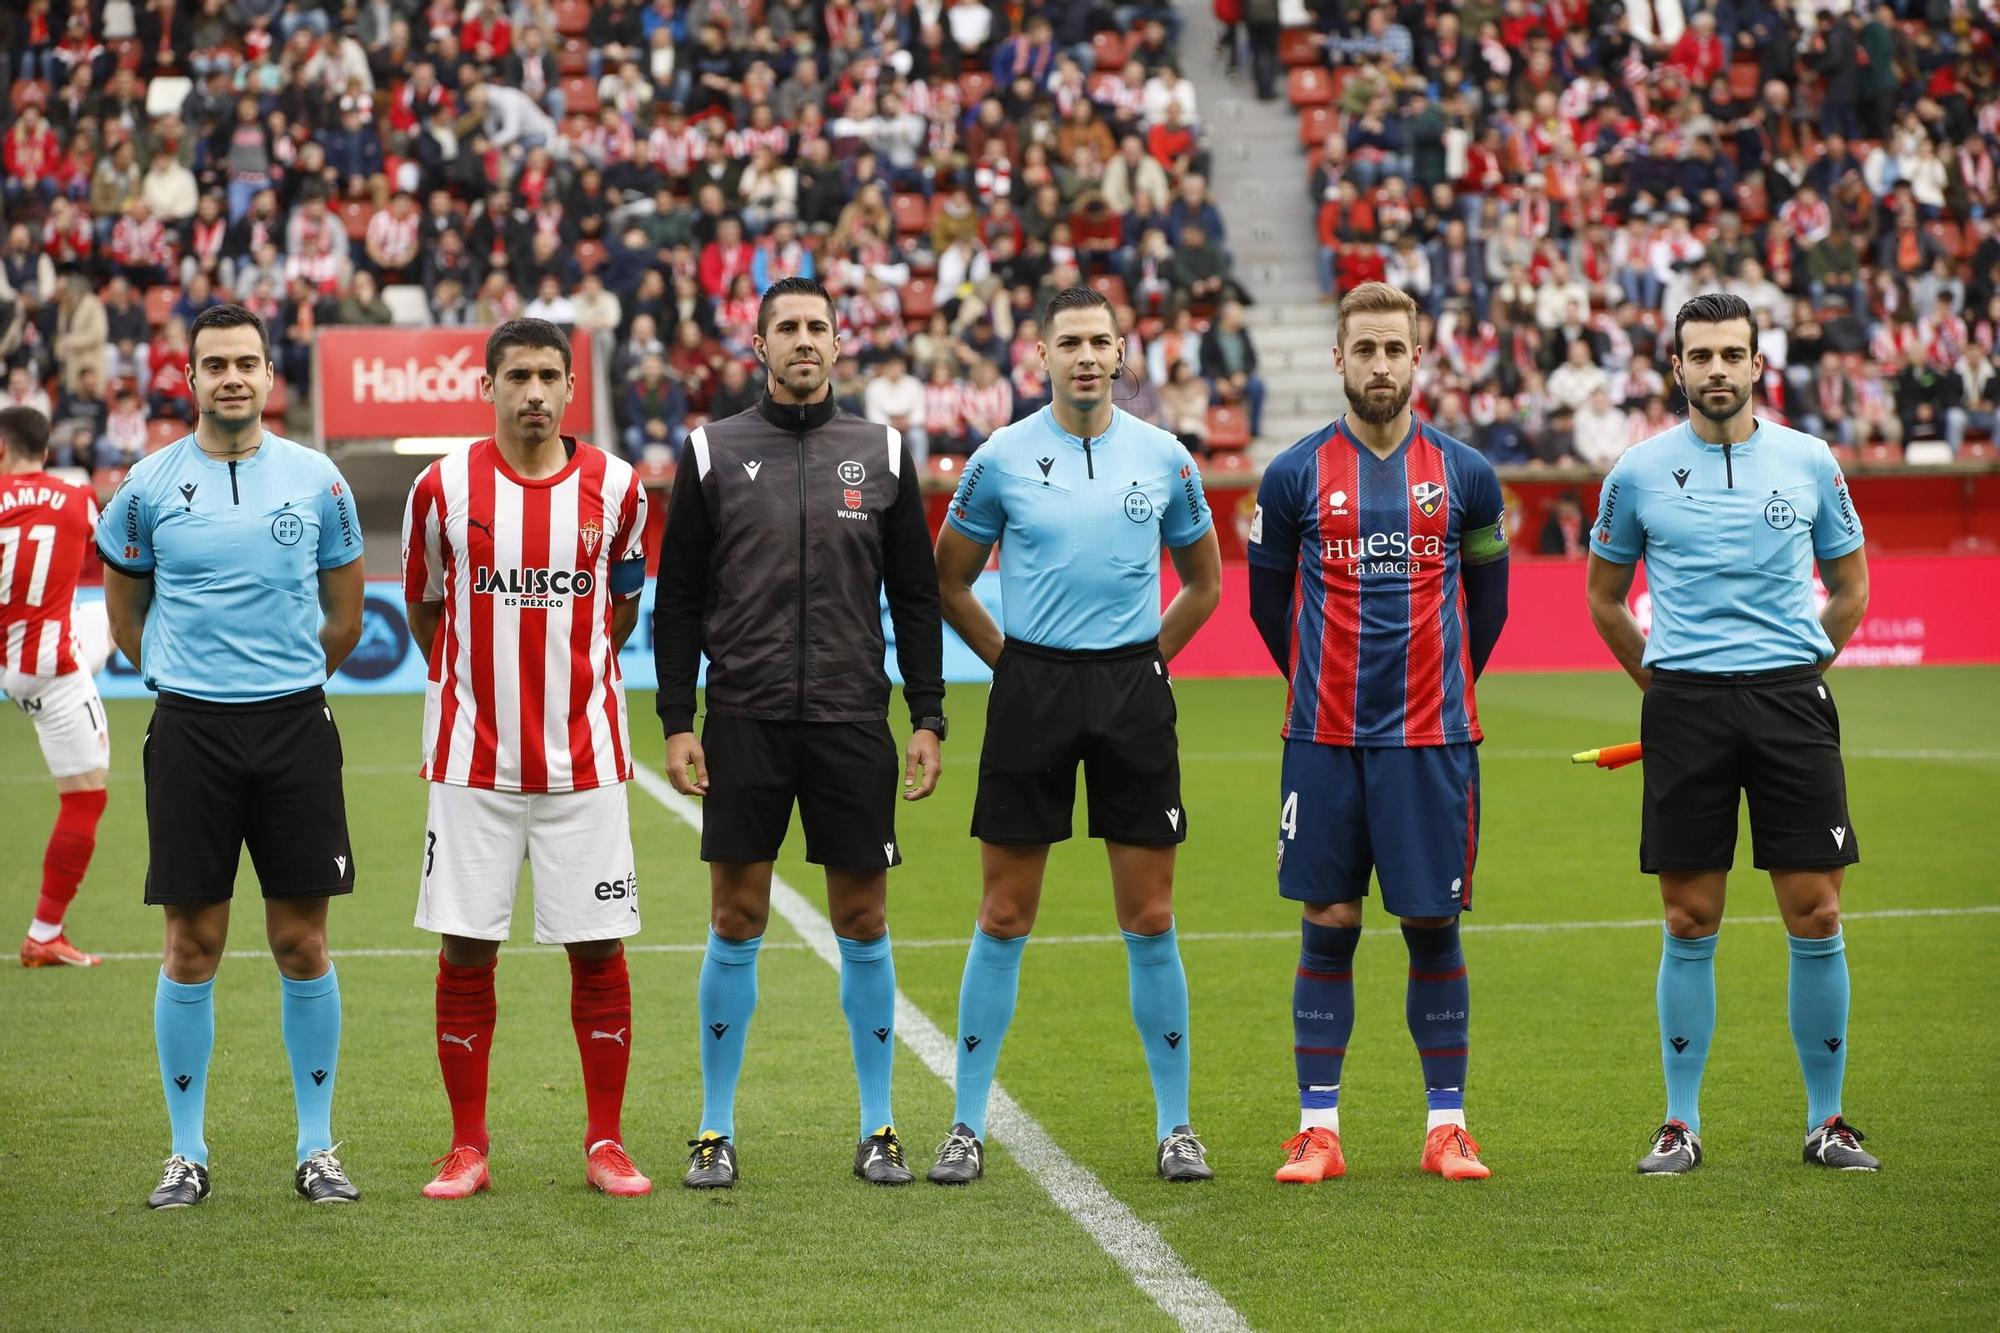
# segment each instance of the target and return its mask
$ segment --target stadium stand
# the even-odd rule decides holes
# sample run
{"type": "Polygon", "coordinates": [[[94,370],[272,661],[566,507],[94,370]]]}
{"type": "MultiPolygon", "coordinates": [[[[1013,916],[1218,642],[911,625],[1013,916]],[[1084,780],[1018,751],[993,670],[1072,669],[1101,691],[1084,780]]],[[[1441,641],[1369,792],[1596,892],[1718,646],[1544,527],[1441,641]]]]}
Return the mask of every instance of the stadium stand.
{"type": "MultiPolygon", "coordinates": [[[[1218,123],[1182,76],[1181,15],[1170,6],[1042,0],[1003,5],[875,0],[434,0],[41,0],[0,8],[5,237],[0,253],[0,355],[56,413],[97,435],[78,465],[110,467],[181,427],[177,331],[206,304],[233,297],[267,316],[292,406],[309,403],[312,331],[339,323],[466,323],[518,313],[556,277],[555,307],[608,312],[618,429],[600,441],[661,465],[735,377],[677,354],[683,342],[751,369],[744,301],[785,273],[814,272],[839,294],[850,360],[838,392],[854,411],[888,411],[931,449],[962,452],[1047,399],[1031,353],[1034,312],[1060,284],[1086,280],[1117,302],[1145,382],[1133,406],[1164,424],[1177,403],[1201,448],[1263,455],[1288,441],[1243,439],[1259,411],[1200,350],[1225,296],[1249,296],[1221,246],[1187,248],[1187,177],[1209,170],[1218,123]],[[652,349],[682,392],[631,392],[652,349]],[[924,392],[870,392],[893,354],[924,392]],[[1173,376],[1182,359],[1214,409],[1173,376]]],[[[1249,5],[1224,41],[1261,96],[1294,106],[1325,297],[1375,276],[1418,294],[1428,314],[1419,406],[1500,463],[1605,465],[1681,407],[1663,373],[1672,309],[1692,290],[1725,285],[1760,310],[1768,409],[1866,458],[1992,453],[2000,304],[2000,103],[1994,3],[1905,4],[1835,13],[1753,0],[1367,5],[1249,5]]]]}

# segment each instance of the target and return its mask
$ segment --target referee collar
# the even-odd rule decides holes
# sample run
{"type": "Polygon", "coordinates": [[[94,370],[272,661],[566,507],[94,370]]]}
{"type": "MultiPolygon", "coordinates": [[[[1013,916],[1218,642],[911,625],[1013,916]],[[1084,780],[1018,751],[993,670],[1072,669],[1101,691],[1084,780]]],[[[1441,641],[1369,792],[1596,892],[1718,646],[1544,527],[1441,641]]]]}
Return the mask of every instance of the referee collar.
{"type": "MultiPolygon", "coordinates": [[[[1729,447],[1738,451],[1749,448],[1760,441],[1765,424],[1762,418],[1753,415],[1754,428],[1752,434],[1743,441],[1731,443],[1729,447]]],[[[1696,431],[1691,419],[1684,424],[1688,439],[1701,448],[1712,453],[1720,453],[1725,446],[1718,443],[1712,443],[1702,439],[1696,431]]]]}
{"type": "Polygon", "coordinates": [[[779,404],[767,392],[759,398],[758,410],[763,419],[775,427],[792,434],[803,434],[819,428],[831,421],[838,410],[830,384],[825,398],[819,401],[805,404],[779,404]]]}
{"type": "MultiPolygon", "coordinates": [[[[1065,444],[1080,449],[1085,445],[1085,437],[1077,436],[1066,430],[1060,423],[1051,404],[1043,407],[1039,413],[1049,432],[1065,444]]],[[[1118,433],[1126,413],[1114,406],[1110,423],[1102,433],[1088,438],[1091,445],[1100,445],[1118,433]]]]}

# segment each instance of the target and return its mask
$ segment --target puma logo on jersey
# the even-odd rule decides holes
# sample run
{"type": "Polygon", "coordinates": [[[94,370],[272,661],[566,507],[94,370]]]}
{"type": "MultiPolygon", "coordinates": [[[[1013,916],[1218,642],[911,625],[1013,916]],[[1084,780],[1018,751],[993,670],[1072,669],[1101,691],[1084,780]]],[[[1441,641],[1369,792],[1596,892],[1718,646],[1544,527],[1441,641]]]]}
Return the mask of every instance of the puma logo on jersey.
{"type": "Polygon", "coordinates": [[[1179,827],[1180,819],[1180,812],[1178,808],[1170,808],[1165,812],[1171,827],[1177,831],[1179,827]]]}
{"type": "Polygon", "coordinates": [[[609,1032],[601,1030],[593,1030],[590,1034],[590,1040],[609,1040],[617,1042],[621,1047],[627,1046],[626,1035],[629,1029],[622,1027],[615,1032],[609,1032]]]}
{"type": "Polygon", "coordinates": [[[470,1052],[474,1049],[473,1044],[480,1034],[475,1033],[468,1036],[460,1036],[448,1033],[439,1033],[440,1044],[447,1043],[460,1045],[470,1052]]]}
{"type": "Polygon", "coordinates": [[[476,527],[485,532],[490,540],[494,538],[494,533],[490,525],[475,518],[468,516],[466,520],[467,527],[476,527]]]}
{"type": "Polygon", "coordinates": [[[1831,828],[1830,831],[1836,843],[1837,848],[1844,848],[1844,843],[1847,831],[1844,826],[1831,828]]]}
{"type": "Polygon", "coordinates": [[[743,465],[750,480],[754,482],[761,467],[761,460],[754,460],[752,461],[745,461],[743,465]]]}

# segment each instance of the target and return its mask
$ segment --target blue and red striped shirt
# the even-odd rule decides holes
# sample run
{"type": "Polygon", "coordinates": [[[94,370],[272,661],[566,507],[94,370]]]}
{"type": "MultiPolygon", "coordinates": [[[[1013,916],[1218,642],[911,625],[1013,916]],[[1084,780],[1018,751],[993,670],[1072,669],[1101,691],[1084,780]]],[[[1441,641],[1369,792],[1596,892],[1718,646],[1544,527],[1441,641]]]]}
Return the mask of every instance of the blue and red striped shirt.
{"type": "Polygon", "coordinates": [[[1385,461],[1356,440],[1343,418],[1279,454],[1262,477],[1248,551],[1252,564],[1293,576],[1290,613],[1286,738],[1352,747],[1407,747],[1461,744],[1480,740],[1460,568],[1507,555],[1502,490],[1491,465],[1473,449],[1413,417],[1410,435],[1385,461]]]}

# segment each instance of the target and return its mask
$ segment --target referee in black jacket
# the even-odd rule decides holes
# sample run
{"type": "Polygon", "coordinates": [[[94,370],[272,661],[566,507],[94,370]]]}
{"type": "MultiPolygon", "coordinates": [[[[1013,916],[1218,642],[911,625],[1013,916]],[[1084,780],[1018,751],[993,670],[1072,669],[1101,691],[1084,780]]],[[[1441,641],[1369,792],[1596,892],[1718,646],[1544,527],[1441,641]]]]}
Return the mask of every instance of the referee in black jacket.
{"type": "Polygon", "coordinates": [[[887,720],[889,693],[880,605],[886,589],[913,732],[900,766],[904,800],[921,800],[936,788],[944,735],[941,620],[934,561],[918,475],[898,431],[851,415],[835,406],[830,380],[840,347],[833,301],[820,283],[789,277],[764,293],[754,347],[767,369],[766,394],[754,408],[695,430],[684,447],[667,519],[654,612],[659,710],[666,734],[668,776],[679,793],[707,797],[700,855],[711,866],[711,931],[698,987],[705,1107],[684,1183],[693,1188],[727,1188],[737,1179],[734,1096],[756,994],[756,959],[768,918],[773,865],[797,802],[810,861],[825,867],[829,912],[842,955],[840,993],[854,1054],[862,1110],[854,1174],[876,1184],[912,1181],[893,1124],[890,1093],[896,987],[885,918],[887,869],[900,863],[895,832],[898,754],[887,720]],[[700,739],[694,732],[697,673],[702,654],[708,656],[707,715],[700,739]]]}

